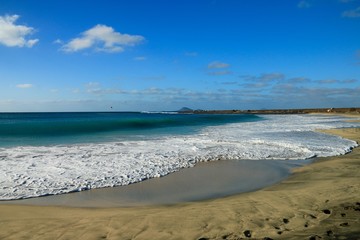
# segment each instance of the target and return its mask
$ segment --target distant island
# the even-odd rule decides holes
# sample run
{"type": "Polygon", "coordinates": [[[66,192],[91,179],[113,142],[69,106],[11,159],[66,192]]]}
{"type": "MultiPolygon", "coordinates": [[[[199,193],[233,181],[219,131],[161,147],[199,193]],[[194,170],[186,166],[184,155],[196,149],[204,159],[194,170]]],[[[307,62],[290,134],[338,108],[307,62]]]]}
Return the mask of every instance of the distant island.
{"type": "Polygon", "coordinates": [[[303,109],[276,109],[254,110],[193,110],[187,107],[184,107],[177,111],[180,113],[207,114],[298,114],[321,113],[331,113],[354,114],[360,114],[360,108],[325,108],[303,109]]]}
{"type": "Polygon", "coordinates": [[[187,107],[183,107],[176,112],[193,112],[194,110],[187,107]]]}

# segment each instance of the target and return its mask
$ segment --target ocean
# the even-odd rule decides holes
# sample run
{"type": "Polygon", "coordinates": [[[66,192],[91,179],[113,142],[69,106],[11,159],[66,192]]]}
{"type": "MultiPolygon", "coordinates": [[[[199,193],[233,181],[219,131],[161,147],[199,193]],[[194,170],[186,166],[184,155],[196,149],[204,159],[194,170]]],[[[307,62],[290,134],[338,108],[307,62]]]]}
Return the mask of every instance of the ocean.
{"type": "Polygon", "coordinates": [[[193,167],[195,163],[222,160],[302,160],[316,157],[331,156],[347,153],[358,144],[353,141],[314,131],[320,129],[352,127],[360,127],[360,123],[348,122],[346,118],[337,116],[305,115],[262,115],[240,114],[235,115],[207,114],[182,114],[171,112],[148,113],[132,112],[100,112],[98,113],[0,113],[0,168],[2,172],[0,176],[0,200],[9,200],[75,192],[97,188],[121,186],[157,177],[161,177],[184,168],[193,167]]]}
{"type": "Polygon", "coordinates": [[[29,146],[45,146],[62,144],[112,142],[117,141],[153,139],[162,136],[191,134],[201,130],[203,127],[220,125],[228,123],[257,121],[262,118],[254,115],[210,115],[178,114],[175,112],[144,113],[140,112],[83,112],[81,113],[4,113],[0,114],[0,147],[29,146]]]}

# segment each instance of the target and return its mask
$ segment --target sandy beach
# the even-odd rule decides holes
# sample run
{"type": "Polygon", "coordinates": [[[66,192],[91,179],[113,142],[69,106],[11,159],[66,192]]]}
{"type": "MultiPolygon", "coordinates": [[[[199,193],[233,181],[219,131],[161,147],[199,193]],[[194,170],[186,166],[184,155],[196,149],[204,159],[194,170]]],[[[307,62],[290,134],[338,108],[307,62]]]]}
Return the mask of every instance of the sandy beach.
{"type": "MultiPolygon", "coordinates": [[[[360,239],[360,149],[356,148],[348,155],[318,159],[315,163],[295,169],[293,174],[287,179],[278,184],[253,192],[240,194],[229,197],[205,201],[165,206],[151,206],[120,208],[90,208],[54,207],[15,205],[0,205],[0,239],[243,239],[360,239]]],[[[335,134],[360,142],[360,129],[338,129],[325,131],[331,134],[335,134]]]]}

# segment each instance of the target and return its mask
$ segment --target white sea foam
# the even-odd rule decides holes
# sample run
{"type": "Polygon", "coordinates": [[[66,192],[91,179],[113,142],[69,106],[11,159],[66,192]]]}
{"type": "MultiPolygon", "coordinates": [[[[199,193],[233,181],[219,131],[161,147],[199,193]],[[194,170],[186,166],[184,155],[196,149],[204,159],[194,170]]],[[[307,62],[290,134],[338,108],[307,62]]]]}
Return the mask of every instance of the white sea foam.
{"type": "Polygon", "coordinates": [[[163,176],[183,168],[194,166],[197,162],[202,161],[241,159],[279,159],[288,160],[305,159],[317,156],[330,156],[344,154],[350,151],[353,147],[357,146],[356,142],[338,137],[315,132],[312,130],[345,127],[359,127],[360,123],[349,123],[338,117],[332,117],[293,115],[280,115],[276,116],[265,116],[265,121],[242,123],[238,123],[206,128],[199,133],[193,135],[164,137],[156,139],[139,141],[127,141],[107,143],[66,145],[56,146],[29,146],[6,148],[0,148],[0,168],[2,172],[0,176],[0,200],[16,199],[86,190],[93,188],[119,186],[141,181],[150,178],[163,176]]]}

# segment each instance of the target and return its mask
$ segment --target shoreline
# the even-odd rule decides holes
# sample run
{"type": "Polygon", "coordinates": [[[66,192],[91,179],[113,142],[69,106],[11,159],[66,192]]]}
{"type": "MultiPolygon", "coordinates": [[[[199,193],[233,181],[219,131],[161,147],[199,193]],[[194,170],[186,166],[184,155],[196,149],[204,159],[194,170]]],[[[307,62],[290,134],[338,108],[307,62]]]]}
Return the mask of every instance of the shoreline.
{"type": "Polygon", "coordinates": [[[83,207],[126,207],[143,206],[174,205],[189,202],[197,202],[226,197],[243,193],[256,191],[263,188],[271,186],[289,177],[294,168],[308,164],[314,161],[314,159],[308,159],[306,160],[230,160],[203,162],[198,163],[193,167],[181,169],[177,172],[158,178],[154,178],[124,186],[94,189],[78,192],[22,199],[0,201],[0,205],[19,205],[42,206],[83,207]]]}
{"type": "MultiPolygon", "coordinates": [[[[262,239],[266,238],[279,239],[311,239],[324,238],[356,239],[360,234],[360,199],[358,195],[360,191],[360,151],[359,147],[348,154],[340,156],[323,158],[308,165],[295,169],[290,177],[275,185],[253,192],[240,194],[223,198],[197,202],[179,204],[172,206],[149,206],[122,208],[91,208],[47,207],[16,205],[0,205],[0,239],[17,239],[21,238],[32,239],[183,239],[232,239],[245,238],[262,239]]],[[[325,132],[337,135],[360,142],[360,128],[327,130],[325,132]]]]}
{"type": "Polygon", "coordinates": [[[250,110],[240,110],[236,109],[232,110],[193,110],[189,109],[181,111],[179,111],[179,113],[183,113],[204,114],[266,114],[264,115],[273,114],[321,114],[338,115],[342,115],[355,116],[360,114],[360,108],[353,107],[351,108],[315,108],[293,109],[276,109],[250,110]]]}

